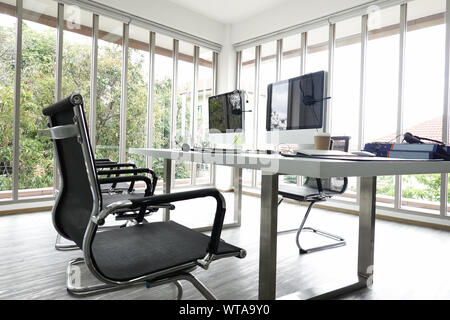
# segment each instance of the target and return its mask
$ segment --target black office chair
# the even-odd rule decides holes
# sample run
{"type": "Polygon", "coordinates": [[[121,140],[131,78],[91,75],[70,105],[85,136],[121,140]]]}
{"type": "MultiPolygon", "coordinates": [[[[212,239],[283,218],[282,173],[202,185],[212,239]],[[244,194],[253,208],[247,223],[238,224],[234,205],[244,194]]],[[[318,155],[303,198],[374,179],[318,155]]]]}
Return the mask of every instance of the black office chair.
{"type": "MultiPolygon", "coordinates": [[[[97,170],[98,175],[109,177],[113,176],[117,177],[128,174],[132,174],[136,175],[141,174],[150,174],[152,179],[152,183],[155,188],[157,183],[158,178],[156,174],[153,170],[146,168],[139,168],[133,163],[120,163],[113,161],[109,159],[95,159],[95,166],[97,170]]],[[[135,181],[127,182],[105,184],[101,184],[100,188],[102,193],[110,194],[114,194],[127,192],[130,193],[134,192],[135,181]]]]}
{"type": "Polygon", "coordinates": [[[245,250],[226,243],[220,239],[226,209],[224,197],[215,189],[206,189],[147,197],[126,199],[104,206],[87,130],[81,95],[75,94],[43,110],[43,114],[49,117],[49,133],[54,141],[55,153],[59,161],[62,180],[62,185],[52,212],[54,227],[64,237],[75,242],[82,249],[84,258],[75,259],[69,262],[67,288],[70,293],[80,295],[118,289],[137,284],[146,284],[148,288],[168,283],[175,283],[179,289],[178,299],[182,294],[182,288],[178,281],[186,280],[192,283],[206,299],[215,299],[214,295],[190,273],[199,266],[206,270],[212,261],[228,257],[245,257],[245,250]],[[189,200],[204,197],[213,197],[217,204],[211,237],[171,221],[148,223],[144,222],[120,228],[98,230],[109,215],[118,213],[150,211],[160,208],[174,209],[172,202],[189,200]],[[77,274],[73,267],[84,262],[89,270],[102,284],[83,287],[71,278],[72,274],[77,274]]]}
{"type": "MultiPolygon", "coordinates": [[[[158,179],[157,175],[153,170],[146,168],[138,168],[134,163],[119,163],[106,158],[104,159],[95,159],[94,161],[97,174],[98,177],[107,176],[102,179],[98,179],[100,189],[103,194],[102,200],[102,206],[105,207],[112,203],[131,198],[136,198],[153,195],[155,191],[158,179]],[[135,190],[135,182],[144,182],[147,189],[138,191],[135,190]],[[133,178],[128,176],[133,174],[133,178]]],[[[122,227],[129,223],[142,222],[146,216],[158,210],[146,210],[143,214],[133,213],[135,214],[117,212],[115,215],[115,220],[125,220],[125,223],[121,225],[105,226],[101,228],[113,228],[122,227]]],[[[64,243],[60,234],[58,232],[55,242],[55,249],[59,251],[69,251],[81,249],[75,243],[64,243]]]]}
{"type": "MultiPolygon", "coordinates": [[[[285,198],[302,202],[309,202],[310,204],[302,221],[296,235],[296,243],[299,250],[300,254],[304,254],[343,246],[346,244],[345,239],[336,235],[309,227],[305,227],[305,224],[311,211],[311,210],[315,203],[325,201],[329,198],[345,193],[348,183],[348,178],[337,178],[319,179],[307,177],[304,182],[303,186],[297,187],[284,186],[279,188],[279,193],[282,197],[278,204],[281,204],[285,198]],[[307,249],[302,248],[299,240],[302,231],[311,232],[334,240],[334,243],[307,249]]],[[[350,137],[332,137],[330,149],[348,152],[350,137]]]]}

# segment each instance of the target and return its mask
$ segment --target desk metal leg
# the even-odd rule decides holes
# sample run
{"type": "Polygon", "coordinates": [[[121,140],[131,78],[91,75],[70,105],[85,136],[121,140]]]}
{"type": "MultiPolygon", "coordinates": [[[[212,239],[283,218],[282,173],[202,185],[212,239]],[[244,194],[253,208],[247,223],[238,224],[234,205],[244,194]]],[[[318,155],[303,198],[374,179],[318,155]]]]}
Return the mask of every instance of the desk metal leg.
{"type": "Polygon", "coordinates": [[[361,179],[361,198],[359,222],[359,235],[358,258],[358,275],[370,282],[373,273],[374,257],[375,222],[376,216],[376,177],[365,177],[361,179]]]}
{"type": "MultiPolygon", "coordinates": [[[[164,175],[163,192],[165,194],[169,194],[171,193],[172,175],[172,160],[168,159],[164,159],[164,168],[163,177],[164,175]]],[[[170,219],[170,210],[168,209],[164,209],[163,214],[163,221],[169,221],[170,219]]]]}
{"type": "Polygon", "coordinates": [[[356,281],[346,286],[335,289],[329,287],[324,290],[308,290],[308,292],[299,292],[280,298],[285,300],[304,299],[331,299],[371,286],[373,282],[372,280],[374,261],[374,245],[376,209],[376,177],[362,177],[360,187],[360,197],[359,232],[358,255],[358,268],[356,281]]]}
{"type": "Polygon", "coordinates": [[[241,226],[241,220],[242,198],[242,169],[240,168],[234,168],[233,170],[233,174],[234,196],[234,225],[237,226],[241,226]]]}
{"type": "Polygon", "coordinates": [[[259,300],[272,300],[276,298],[276,277],[277,243],[277,218],[278,196],[278,174],[267,175],[263,173],[262,177],[261,194],[261,215],[260,238],[259,274],[259,300]]]}

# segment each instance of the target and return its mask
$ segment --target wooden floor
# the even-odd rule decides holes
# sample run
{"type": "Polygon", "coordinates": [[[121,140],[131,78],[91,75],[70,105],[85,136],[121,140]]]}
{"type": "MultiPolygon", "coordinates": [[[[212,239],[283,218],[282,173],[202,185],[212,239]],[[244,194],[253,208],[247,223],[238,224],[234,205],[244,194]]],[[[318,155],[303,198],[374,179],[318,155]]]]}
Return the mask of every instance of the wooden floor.
{"type": "MultiPolygon", "coordinates": [[[[450,299],[450,233],[421,227],[377,220],[376,229],[374,284],[372,288],[354,293],[341,299],[450,299]]],[[[57,252],[53,247],[56,234],[53,228],[50,212],[0,217],[0,299],[79,299],[68,294],[65,288],[67,262],[72,258],[81,257],[81,251],[57,252]]],[[[348,244],[344,247],[300,256],[294,241],[295,233],[278,236],[277,296],[282,297],[300,290],[311,290],[352,281],[356,274],[358,217],[345,214],[313,209],[308,224],[345,237],[348,244]]],[[[257,299],[258,277],[259,199],[244,195],[242,209],[242,227],[223,231],[222,239],[245,248],[249,255],[244,259],[229,258],[213,263],[208,271],[199,269],[193,273],[221,299],[257,299]]],[[[172,216],[174,220],[190,226],[198,226],[197,220],[213,222],[214,202],[195,200],[178,204],[172,216]]],[[[141,286],[89,297],[82,299],[175,299],[176,293],[174,285],[165,285],[149,290],[141,286]]],[[[306,208],[296,205],[283,203],[279,210],[279,231],[297,227],[306,208]]],[[[184,299],[202,299],[201,295],[188,283],[184,282],[184,299]]],[[[317,244],[317,236],[305,234],[302,239],[304,246],[317,244]]],[[[233,197],[227,193],[227,220],[232,219],[233,197]]]]}

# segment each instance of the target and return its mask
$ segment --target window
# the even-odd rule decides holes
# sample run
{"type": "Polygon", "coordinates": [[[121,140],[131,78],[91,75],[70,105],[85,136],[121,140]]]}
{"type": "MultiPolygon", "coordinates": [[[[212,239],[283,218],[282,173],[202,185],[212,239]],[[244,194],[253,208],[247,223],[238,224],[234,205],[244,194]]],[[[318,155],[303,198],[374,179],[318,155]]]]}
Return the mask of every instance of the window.
{"type": "Polygon", "coordinates": [[[0,1],[0,132],[3,132],[0,136],[0,201],[5,200],[10,200],[12,196],[12,178],[13,154],[14,94],[15,52],[16,38],[15,34],[17,19],[13,16],[15,13],[15,1],[12,1],[13,4],[8,4],[0,1]]]}
{"type": "MultiPolygon", "coordinates": [[[[155,77],[153,115],[153,124],[154,128],[153,145],[154,148],[169,148],[170,130],[170,120],[171,98],[172,87],[173,65],[172,53],[173,47],[173,39],[157,34],[156,37],[155,62],[154,77],[155,77]]],[[[153,158],[153,169],[160,178],[159,180],[161,185],[164,178],[163,175],[163,160],[159,158],[153,158]]]]}
{"type": "Polygon", "coordinates": [[[149,31],[130,25],[129,36],[128,79],[126,121],[126,126],[127,132],[126,139],[127,161],[133,162],[139,167],[146,167],[146,156],[131,154],[128,151],[129,148],[146,148],[147,124],[148,87],[149,75],[149,31]]]}
{"type": "Polygon", "coordinates": [[[101,16],[99,22],[98,61],[97,100],[96,119],[96,158],[108,158],[114,161],[119,161],[120,119],[121,87],[122,61],[122,45],[123,23],[101,16]]]}
{"type": "MultiPolygon", "coordinates": [[[[255,104],[254,105],[255,77],[255,67],[256,69],[255,60],[255,48],[250,48],[242,51],[242,63],[240,83],[241,85],[241,89],[246,91],[248,102],[246,105],[246,110],[254,110],[255,104]]],[[[253,143],[254,135],[254,118],[253,113],[249,113],[245,115],[244,143],[245,147],[249,149],[254,149],[254,141],[253,143]]],[[[244,169],[242,177],[243,181],[243,185],[248,186],[253,186],[253,171],[251,170],[244,169]]]]}
{"type": "MultiPolygon", "coordinates": [[[[408,4],[408,25],[405,70],[405,84],[403,122],[404,132],[410,132],[416,135],[442,141],[442,126],[444,98],[445,42],[445,25],[444,16],[446,4],[446,0],[417,0],[408,4]]],[[[440,214],[441,174],[435,175],[426,175],[406,176],[402,177],[402,207],[406,209],[413,209],[436,214],[440,214]]]]}
{"type": "MultiPolygon", "coordinates": [[[[267,104],[267,89],[268,85],[276,81],[276,61],[277,41],[272,41],[261,46],[261,62],[259,76],[259,89],[258,112],[258,135],[257,148],[262,149],[266,149],[266,124],[267,110],[266,112],[267,104]]],[[[257,171],[257,185],[261,186],[261,171],[257,171]]]]}
{"type": "Polygon", "coordinates": [[[38,135],[38,131],[47,128],[47,119],[42,114],[42,108],[54,103],[56,56],[56,29],[45,24],[49,19],[54,21],[57,14],[57,3],[49,0],[42,1],[24,0],[22,59],[21,82],[20,121],[20,134],[19,141],[20,145],[19,168],[19,198],[26,198],[48,194],[52,194],[53,180],[53,145],[50,139],[38,135]]]}
{"type": "MultiPolygon", "coordinates": [[[[333,90],[331,104],[331,134],[334,136],[350,136],[350,150],[358,150],[360,94],[361,49],[361,17],[355,18],[343,21],[336,24],[336,44],[334,62],[333,85],[333,90]]],[[[357,185],[357,178],[349,178],[349,182],[346,193],[341,199],[356,201],[357,185]]]]}
{"type": "MultiPolygon", "coordinates": [[[[213,52],[200,47],[198,76],[197,93],[197,97],[194,115],[194,144],[198,146],[209,146],[209,125],[208,102],[209,97],[213,94],[213,52]]],[[[209,184],[211,181],[211,166],[208,164],[194,164],[196,174],[195,178],[196,184],[209,184]]]]}
{"type": "Polygon", "coordinates": [[[300,76],[301,66],[301,35],[295,35],[283,39],[283,52],[281,70],[281,80],[289,79],[295,77],[300,76]]]}
{"type": "Polygon", "coordinates": [[[325,26],[309,31],[307,37],[307,44],[306,71],[307,74],[319,71],[328,71],[328,52],[329,30],[329,26],[325,26]]]}
{"type": "MultiPolygon", "coordinates": [[[[180,41],[179,44],[178,65],[177,80],[176,119],[176,135],[175,140],[178,147],[181,147],[183,143],[193,144],[192,143],[191,114],[193,102],[194,61],[194,45],[180,41]]],[[[187,185],[191,184],[191,162],[178,162],[177,160],[175,173],[176,185],[187,185]]]]}
{"type": "MultiPolygon", "coordinates": [[[[364,134],[364,143],[377,141],[384,142],[395,141],[397,134],[398,86],[399,76],[399,49],[400,39],[399,35],[400,7],[396,6],[375,12],[369,15],[369,38],[367,50],[366,92],[365,107],[364,134]]],[[[395,180],[393,176],[387,177],[378,177],[377,192],[377,197],[378,203],[383,205],[394,206],[395,185],[395,180]]]]}
{"type": "Polygon", "coordinates": [[[83,96],[84,102],[84,108],[86,115],[86,119],[89,119],[90,103],[90,85],[92,42],[92,14],[82,10],[77,6],[64,5],[64,22],[62,72],[62,97],[66,97],[73,93],[79,93],[83,96]]]}

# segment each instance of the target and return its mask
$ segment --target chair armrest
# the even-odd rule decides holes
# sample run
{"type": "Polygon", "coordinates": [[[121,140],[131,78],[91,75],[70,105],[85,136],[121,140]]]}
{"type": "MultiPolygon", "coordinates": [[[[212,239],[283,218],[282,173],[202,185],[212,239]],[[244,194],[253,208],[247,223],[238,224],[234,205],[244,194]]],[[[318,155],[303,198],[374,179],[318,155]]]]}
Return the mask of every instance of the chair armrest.
{"type": "Polygon", "coordinates": [[[131,174],[146,173],[150,173],[150,169],[143,168],[140,168],[136,169],[131,169],[111,170],[102,170],[97,172],[97,175],[114,175],[118,176],[124,174],[131,174]]]}
{"type": "Polygon", "coordinates": [[[144,206],[153,206],[162,204],[166,204],[174,202],[206,197],[212,197],[216,200],[217,204],[215,216],[211,235],[211,239],[208,245],[207,252],[211,254],[217,254],[226,210],[226,203],[222,194],[216,188],[209,188],[207,189],[202,189],[190,191],[160,195],[142,198],[130,199],[131,204],[131,208],[136,208],[144,206]]]}
{"type": "Polygon", "coordinates": [[[99,158],[101,159],[96,159],[93,161],[98,162],[109,162],[111,163],[115,162],[110,159],[106,158],[99,158]]]}
{"type": "MultiPolygon", "coordinates": [[[[155,191],[158,178],[156,174],[153,170],[146,168],[140,168],[136,169],[114,170],[102,170],[97,172],[97,175],[106,175],[109,177],[110,175],[114,175],[118,176],[122,174],[133,174],[135,175],[139,173],[147,173],[151,175],[152,182],[151,183],[152,185],[149,195],[153,195],[155,191]]],[[[132,190],[134,186],[134,182],[133,181],[130,187],[130,191],[132,190]]]]}
{"type": "Polygon", "coordinates": [[[135,175],[131,176],[110,177],[98,179],[98,183],[101,184],[111,184],[122,182],[130,182],[134,184],[134,183],[138,181],[142,181],[146,183],[145,196],[150,196],[153,189],[153,184],[150,178],[145,176],[142,176],[135,175]]]}
{"type": "Polygon", "coordinates": [[[122,163],[104,162],[100,162],[102,163],[97,163],[95,164],[96,168],[102,168],[100,169],[107,168],[137,168],[135,164],[129,163],[122,163]]]}

